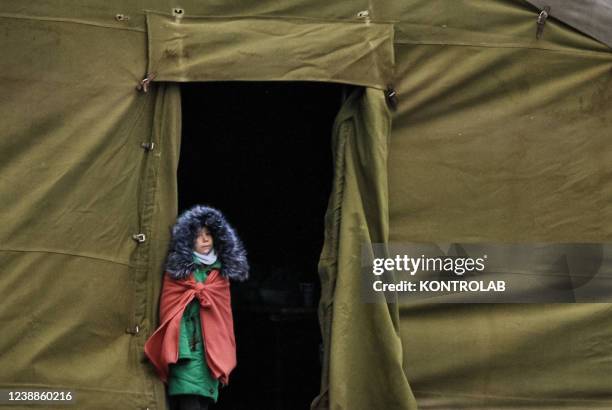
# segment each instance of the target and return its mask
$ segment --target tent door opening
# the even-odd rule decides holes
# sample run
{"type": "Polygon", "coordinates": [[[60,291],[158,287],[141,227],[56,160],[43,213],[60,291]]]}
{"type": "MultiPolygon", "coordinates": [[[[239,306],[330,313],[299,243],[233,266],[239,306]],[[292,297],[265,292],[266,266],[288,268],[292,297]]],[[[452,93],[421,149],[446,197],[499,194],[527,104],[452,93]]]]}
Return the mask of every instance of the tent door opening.
{"type": "Polygon", "coordinates": [[[196,204],[205,204],[220,209],[227,217],[245,244],[251,266],[251,280],[241,284],[231,284],[237,345],[238,365],[231,377],[230,385],[221,391],[217,409],[259,408],[306,409],[320,389],[320,333],[316,310],[320,289],[317,266],[323,244],[324,220],[333,178],[331,139],[333,123],[342,103],[345,85],[299,82],[217,82],[213,83],[186,83],[181,85],[182,115],[181,149],[178,173],[179,213],[196,204]]]}

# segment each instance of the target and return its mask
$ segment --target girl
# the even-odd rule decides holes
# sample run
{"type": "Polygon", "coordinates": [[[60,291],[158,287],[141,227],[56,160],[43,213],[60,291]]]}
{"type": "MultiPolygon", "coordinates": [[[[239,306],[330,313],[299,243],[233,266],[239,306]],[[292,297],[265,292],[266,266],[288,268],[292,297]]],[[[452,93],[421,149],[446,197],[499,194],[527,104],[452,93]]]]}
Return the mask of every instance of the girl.
{"type": "Polygon", "coordinates": [[[160,306],[160,326],[145,343],[145,353],[155,367],[162,381],[167,384],[172,407],[180,410],[207,409],[210,402],[217,401],[219,383],[227,386],[230,373],[236,364],[235,344],[231,306],[229,279],[242,281],[247,279],[249,268],[244,247],[232,228],[218,210],[204,206],[196,206],[181,214],[173,228],[170,249],[166,264],[160,306]]]}

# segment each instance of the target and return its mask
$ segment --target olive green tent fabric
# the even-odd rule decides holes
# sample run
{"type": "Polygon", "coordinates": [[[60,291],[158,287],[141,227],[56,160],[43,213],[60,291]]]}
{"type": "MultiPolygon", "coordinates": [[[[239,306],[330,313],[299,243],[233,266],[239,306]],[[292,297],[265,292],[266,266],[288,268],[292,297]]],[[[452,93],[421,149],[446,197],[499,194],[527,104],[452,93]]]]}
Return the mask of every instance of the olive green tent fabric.
{"type": "Polygon", "coordinates": [[[148,73],[158,81],[260,81],[264,80],[285,81],[321,81],[354,84],[386,89],[392,79],[393,69],[393,28],[392,24],[366,23],[359,21],[324,21],[309,19],[237,18],[218,18],[176,17],[147,13],[149,63],[148,73]]]}
{"type": "Polygon", "coordinates": [[[0,387],[5,388],[60,388],[74,391],[78,408],[114,409],[151,407],[163,400],[163,390],[154,386],[152,371],[144,363],[142,349],[146,334],[156,322],[155,309],[159,292],[159,276],[172,220],[176,214],[176,172],[178,148],[180,101],[177,86],[160,86],[143,95],[134,89],[146,68],[145,33],[69,22],[44,21],[21,18],[0,18],[2,33],[0,44],[4,57],[0,62],[1,81],[0,106],[3,132],[0,141],[0,213],[2,220],[0,231],[1,280],[0,285],[2,336],[0,340],[0,387]],[[142,143],[155,142],[153,151],[143,150],[142,143]],[[131,236],[141,233],[145,235],[143,243],[136,242],[131,236]]]}
{"type": "MultiPolygon", "coordinates": [[[[1,50],[12,58],[0,62],[3,89],[0,105],[6,126],[0,149],[3,160],[0,170],[2,205],[0,296],[4,297],[0,318],[8,326],[0,345],[0,364],[9,371],[0,373],[0,388],[66,388],[74,391],[78,408],[132,408],[165,409],[163,387],[142,355],[143,343],[157,324],[157,309],[162,269],[171,226],[176,215],[176,173],[180,141],[180,97],[177,85],[161,71],[153,83],[137,87],[152,65],[147,56],[148,45],[155,47],[155,36],[128,13],[87,18],[92,8],[64,8],[64,16],[40,4],[30,9],[7,4],[0,10],[1,50]]],[[[319,81],[335,80],[384,88],[393,68],[390,26],[357,19],[353,22],[296,23],[306,35],[312,31],[325,52],[323,70],[308,78],[319,81]],[[352,50],[363,57],[352,61],[351,41],[355,42],[352,50]],[[328,26],[340,27],[340,36],[328,26]],[[335,77],[334,68],[343,74],[335,77]]],[[[362,134],[365,120],[372,138],[387,138],[390,127],[382,92],[367,91],[359,109],[350,115],[362,134]]],[[[403,376],[396,309],[386,309],[360,312],[366,322],[374,313],[396,342],[388,347],[386,363],[372,367],[381,375],[393,367],[395,373],[403,376]]],[[[365,218],[383,218],[370,223],[375,238],[385,237],[386,190],[377,207],[360,211],[365,218]]],[[[360,386],[369,381],[338,360],[331,361],[334,381],[360,386]]],[[[284,62],[287,73],[262,70],[255,80],[303,80],[291,59],[284,62]]],[[[202,74],[208,65],[196,65],[183,73],[180,81],[196,81],[208,78],[202,74]]],[[[332,404],[356,400],[346,391],[332,389],[332,404]]],[[[404,376],[397,383],[395,401],[411,395],[404,376]]],[[[311,36],[296,51],[313,57],[316,49],[311,36]]],[[[215,49],[228,65],[234,63],[233,47],[215,49]]],[[[259,40],[265,55],[277,39],[273,33],[259,40]]],[[[348,356],[360,356],[370,344],[354,346],[348,356]]],[[[334,338],[337,351],[345,349],[342,331],[334,338]]],[[[349,304],[352,293],[341,293],[341,306],[349,304]]],[[[244,21],[223,20],[232,31],[244,21]]],[[[261,60],[241,60],[242,65],[257,67],[261,60]]],[[[200,40],[198,27],[206,34],[206,26],[196,25],[195,38],[200,40]]],[[[350,268],[341,269],[347,280],[351,274],[350,268]]],[[[195,53],[195,61],[210,61],[195,53]]],[[[171,73],[181,67],[163,66],[171,73]]],[[[214,49],[195,47],[198,53],[214,49]]],[[[245,44],[253,44],[245,31],[245,44]]],[[[370,382],[369,392],[379,391],[370,382]]],[[[368,360],[359,366],[372,368],[368,360]]],[[[361,149],[373,148],[365,142],[361,149]]],[[[358,243],[349,238],[350,247],[358,243]]]]}
{"type": "MultiPolygon", "coordinates": [[[[348,101],[344,110],[356,116],[336,126],[336,184],[326,222],[326,244],[321,260],[323,327],[328,349],[319,408],[414,408],[411,387],[420,409],[612,409],[610,305],[442,306],[363,304],[355,288],[357,243],[378,240],[468,242],[610,242],[610,132],[612,128],[612,57],[609,47],[551,17],[545,22],[542,40],[535,37],[538,9],[523,0],[433,0],[332,2],[321,0],[237,2],[101,1],[43,0],[35,2],[4,1],[0,5],[0,122],[3,131],[0,140],[0,320],[4,326],[0,346],[0,387],[61,387],[77,390],[77,408],[165,409],[162,387],[143,358],[142,344],[155,325],[161,266],[176,208],[176,181],[180,128],[178,86],[157,77],[146,94],[134,89],[156,63],[148,57],[159,49],[148,50],[155,28],[148,33],[146,15],[170,15],[179,7],[184,17],[216,18],[217,27],[270,18],[289,24],[299,19],[369,25],[394,23],[395,86],[400,99],[388,144],[383,130],[388,124],[380,91],[370,89],[348,101]],[[385,159],[388,152],[388,217],[385,202],[385,159]],[[141,244],[131,237],[143,233],[141,244]],[[141,145],[154,142],[151,152],[141,145]]],[[[235,45],[220,43],[212,49],[195,29],[193,38],[204,43],[195,47],[215,55],[196,58],[209,64],[216,55],[235,55],[235,45]]],[[[219,79],[202,75],[205,66],[197,65],[166,80],[219,79]]],[[[342,79],[381,87],[383,75],[342,79]]],[[[256,80],[297,79],[283,73],[256,80]]],[[[381,73],[389,67],[366,64],[381,73]]],[[[321,46],[342,53],[322,39],[321,46]]],[[[327,73],[319,81],[333,80],[327,73]]]]}
{"type": "MultiPolygon", "coordinates": [[[[390,240],[400,242],[609,242],[612,238],[610,225],[612,190],[610,183],[612,112],[612,55],[607,47],[550,18],[542,41],[535,40],[535,17],[538,11],[517,2],[476,2],[448,18],[439,15],[431,28],[408,22],[401,23],[396,34],[397,81],[400,106],[394,118],[389,162],[390,200],[390,240]],[[476,23],[460,16],[485,11],[489,24],[476,23]]],[[[420,305],[405,303],[400,309],[405,370],[420,409],[612,409],[612,317],[610,304],[544,305],[420,305]]],[[[453,2],[434,2],[443,9],[453,2]]]]}
{"type": "Polygon", "coordinates": [[[319,309],[325,346],[324,375],[322,383],[322,394],[313,404],[313,409],[415,409],[415,402],[402,368],[402,356],[397,305],[387,304],[382,296],[379,303],[365,304],[361,296],[362,289],[360,277],[362,246],[371,249],[371,243],[386,243],[388,239],[388,214],[387,163],[390,126],[390,114],[386,105],[384,93],[371,89],[357,89],[348,98],[337,117],[332,141],[335,161],[335,172],[333,188],[326,216],[326,231],[325,242],[319,265],[322,285],[322,296],[319,309]]]}

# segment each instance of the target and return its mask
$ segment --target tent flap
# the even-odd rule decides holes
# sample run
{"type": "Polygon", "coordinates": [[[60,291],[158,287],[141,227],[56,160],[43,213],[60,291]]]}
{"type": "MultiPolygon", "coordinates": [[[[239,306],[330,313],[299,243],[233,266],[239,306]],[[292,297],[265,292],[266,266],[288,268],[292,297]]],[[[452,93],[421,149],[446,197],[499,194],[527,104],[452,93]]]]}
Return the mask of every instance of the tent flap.
{"type": "Polygon", "coordinates": [[[386,105],[384,93],[371,89],[356,89],[345,102],[336,119],[333,134],[333,147],[335,162],[335,176],[325,221],[325,240],[319,264],[322,292],[319,310],[322,325],[324,348],[322,394],[313,404],[312,408],[317,410],[332,409],[378,409],[415,410],[416,403],[402,366],[402,349],[399,334],[399,317],[397,304],[386,304],[383,297],[376,303],[363,303],[360,277],[362,252],[372,252],[372,243],[387,243],[389,227],[388,211],[387,164],[391,117],[386,105]]]}
{"type": "Polygon", "coordinates": [[[177,18],[159,14],[147,13],[149,53],[148,73],[158,81],[304,81],[317,81],[347,83],[384,89],[391,82],[393,63],[393,28],[392,24],[357,21],[325,21],[305,19],[241,18],[177,18]]]}

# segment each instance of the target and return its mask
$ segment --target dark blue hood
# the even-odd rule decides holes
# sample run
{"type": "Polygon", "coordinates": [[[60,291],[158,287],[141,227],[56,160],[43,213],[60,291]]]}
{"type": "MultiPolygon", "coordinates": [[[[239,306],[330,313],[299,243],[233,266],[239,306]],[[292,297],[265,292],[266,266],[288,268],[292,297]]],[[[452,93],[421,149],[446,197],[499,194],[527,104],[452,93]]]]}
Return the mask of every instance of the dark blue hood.
{"type": "Polygon", "coordinates": [[[221,272],[223,276],[235,281],[243,281],[247,279],[249,274],[249,268],[246,252],[242,243],[221,212],[211,207],[197,205],[180,215],[172,230],[172,237],[169,254],[166,263],[166,270],[173,279],[183,279],[200,266],[193,261],[193,246],[200,228],[207,227],[213,238],[213,246],[221,265],[221,272]]]}

